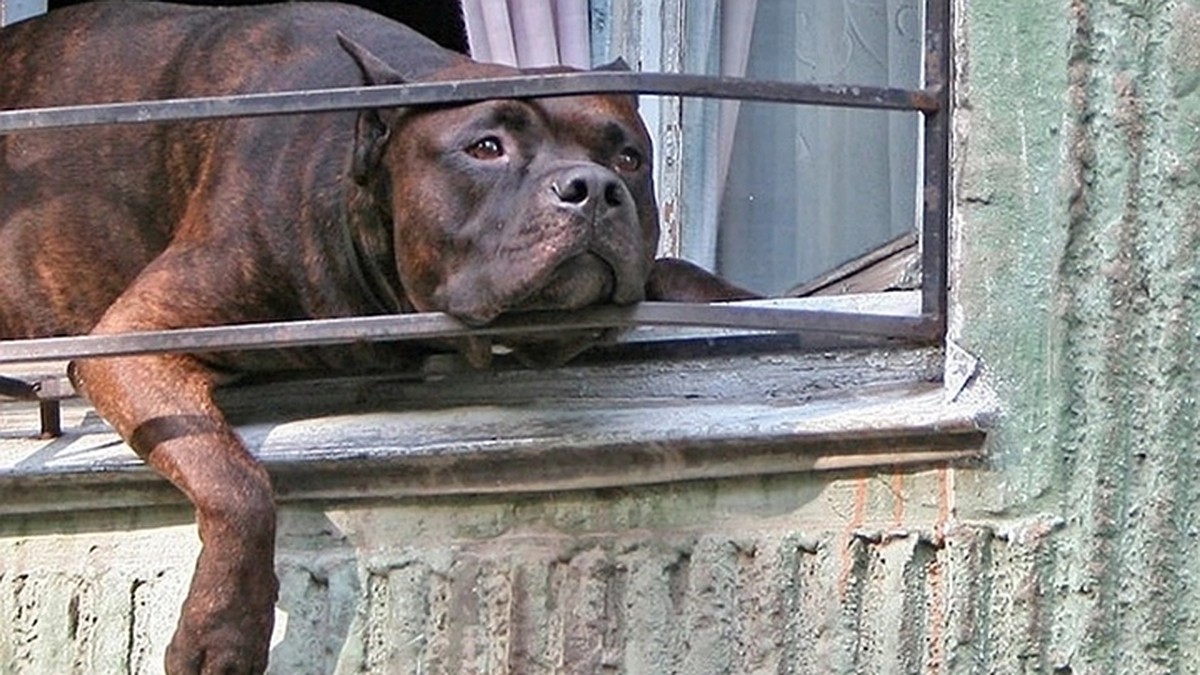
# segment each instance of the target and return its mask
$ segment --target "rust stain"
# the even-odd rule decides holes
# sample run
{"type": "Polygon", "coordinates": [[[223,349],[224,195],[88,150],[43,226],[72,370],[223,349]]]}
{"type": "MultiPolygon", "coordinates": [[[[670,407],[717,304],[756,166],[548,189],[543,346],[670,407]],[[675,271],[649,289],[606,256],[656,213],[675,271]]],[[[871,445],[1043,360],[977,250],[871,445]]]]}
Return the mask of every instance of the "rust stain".
{"type": "Polygon", "coordinates": [[[849,522],[843,533],[843,544],[840,548],[840,571],[837,588],[840,597],[845,597],[854,568],[854,560],[851,549],[856,533],[865,521],[868,497],[868,476],[860,475],[855,478],[853,511],[849,522]]]}
{"type": "Polygon", "coordinates": [[[945,466],[937,468],[938,481],[938,512],[934,532],[937,544],[939,548],[944,540],[945,532],[953,513],[952,497],[953,499],[952,468],[945,466]]]}
{"type": "Polygon", "coordinates": [[[944,659],[943,651],[945,614],[943,610],[945,599],[944,579],[941,558],[939,554],[931,560],[928,570],[929,597],[928,658],[925,669],[926,673],[937,673],[942,672],[944,659]]]}
{"type": "Polygon", "coordinates": [[[893,506],[892,521],[893,529],[902,529],[905,513],[904,475],[897,471],[892,474],[891,481],[891,488],[893,499],[893,506]]]}
{"type": "MultiPolygon", "coordinates": [[[[908,100],[912,106],[919,111],[926,113],[940,113],[943,107],[942,101],[945,97],[945,88],[940,86],[931,88],[925,91],[911,93],[908,100]]],[[[933,63],[930,67],[935,68],[939,67],[936,61],[940,59],[940,54],[928,53],[927,56],[933,63]]]]}
{"type": "Polygon", "coordinates": [[[952,469],[940,466],[937,471],[938,501],[938,513],[934,531],[934,542],[939,551],[932,559],[929,566],[927,576],[929,587],[929,647],[928,660],[925,670],[931,673],[942,672],[944,660],[944,639],[946,591],[942,563],[944,537],[953,511],[951,503],[952,493],[952,469]]]}

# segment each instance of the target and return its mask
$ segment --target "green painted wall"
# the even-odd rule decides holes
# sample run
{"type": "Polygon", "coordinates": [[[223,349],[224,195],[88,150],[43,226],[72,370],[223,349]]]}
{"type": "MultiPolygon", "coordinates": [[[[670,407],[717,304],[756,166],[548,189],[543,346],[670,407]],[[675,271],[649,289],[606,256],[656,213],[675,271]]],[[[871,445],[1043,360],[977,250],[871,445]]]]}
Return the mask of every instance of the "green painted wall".
{"type": "Polygon", "coordinates": [[[1195,672],[1200,634],[1200,491],[1197,395],[1200,321],[1200,5],[1187,1],[961,1],[956,199],[958,284],[955,289],[957,339],[986,363],[986,380],[997,392],[1006,414],[991,439],[991,470],[962,477],[959,518],[977,522],[1032,518],[1055,524],[1057,531],[1040,544],[1029,580],[1039,611],[1031,625],[1014,625],[996,612],[993,638],[1021,636],[1039,672],[1061,667],[1066,672],[1195,672]]]}

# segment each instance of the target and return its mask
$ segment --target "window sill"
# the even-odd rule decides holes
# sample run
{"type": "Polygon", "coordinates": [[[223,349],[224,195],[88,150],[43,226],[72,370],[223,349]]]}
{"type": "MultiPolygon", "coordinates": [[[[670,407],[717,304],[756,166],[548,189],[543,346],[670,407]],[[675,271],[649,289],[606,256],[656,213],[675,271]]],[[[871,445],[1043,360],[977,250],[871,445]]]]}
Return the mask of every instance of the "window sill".
{"type": "MultiPolygon", "coordinates": [[[[972,402],[948,400],[940,382],[943,350],[933,347],[892,348],[588,364],[548,371],[506,370],[479,372],[433,367],[420,374],[261,383],[223,391],[223,405],[249,446],[272,472],[280,501],[406,497],[461,494],[542,492],[810,471],[846,470],[957,462],[980,457],[990,410],[972,402]]],[[[62,437],[49,440],[29,438],[38,427],[37,405],[17,403],[0,406],[0,515],[180,504],[183,497],[149,470],[81,400],[65,401],[62,437]]]]}

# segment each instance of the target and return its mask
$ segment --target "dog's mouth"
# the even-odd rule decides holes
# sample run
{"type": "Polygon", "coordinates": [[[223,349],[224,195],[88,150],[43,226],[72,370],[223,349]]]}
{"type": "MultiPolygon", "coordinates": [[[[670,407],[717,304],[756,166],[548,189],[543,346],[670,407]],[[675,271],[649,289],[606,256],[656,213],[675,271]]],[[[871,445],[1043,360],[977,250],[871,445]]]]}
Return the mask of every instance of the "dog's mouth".
{"type": "Polygon", "coordinates": [[[536,368],[547,368],[561,366],[595,345],[610,342],[618,335],[618,329],[609,328],[572,331],[556,334],[552,337],[534,335],[508,340],[498,345],[502,351],[508,350],[523,365],[536,368]]]}
{"type": "Polygon", "coordinates": [[[587,329],[557,332],[552,335],[537,334],[509,337],[494,341],[490,336],[474,336],[465,338],[460,345],[460,351],[472,366],[482,369],[489,367],[496,355],[510,355],[523,365],[535,368],[549,368],[563,365],[593,346],[612,342],[621,330],[613,328],[587,329]]]}
{"type": "MultiPolygon", "coordinates": [[[[518,322],[523,315],[539,311],[567,311],[619,301],[614,297],[618,286],[617,273],[612,264],[594,252],[586,252],[566,260],[553,271],[546,282],[503,313],[518,322]]],[[[532,333],[495,339],[485,336],[474,336],[466,339],[463,351],[467,359],[477,367],[488,367],[495,352],[510,353],[523,364],[532,367],[550,367],[562,365],[590,347],[613,339],[619,331],[611,328],[557,331],[552,333],[532,333]]]]}
{"type": "Polygon", "coordinates": [[[604,302],[612,302],[617,284],[617,273],[612,264],[594,252],[586,252],[563,261],[551,272],[547,281],[513,306],[513,311],[550,310],[570,310],[604,302]]]}

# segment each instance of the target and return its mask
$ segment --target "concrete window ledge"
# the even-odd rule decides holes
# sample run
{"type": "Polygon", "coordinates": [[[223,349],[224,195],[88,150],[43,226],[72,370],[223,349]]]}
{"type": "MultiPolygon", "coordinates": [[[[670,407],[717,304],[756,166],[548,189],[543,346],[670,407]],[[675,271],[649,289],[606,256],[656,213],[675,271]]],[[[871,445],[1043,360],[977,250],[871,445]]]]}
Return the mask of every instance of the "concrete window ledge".
{"type": "MultiPolygon", "coordinates": [[[[892,348],[752,354],[685,359],[596,363],[545,371],[514,369],[474,373],[447,361],[417,374],[274,382],[232,387],[222,394],[223,406],[253,452],[264,461],[273,475],[280,501],[375,498],[479,493],[536,492],[781,473],[953,462],[979,457],[990,411],[974,403],[950,401],[939,381],[944,359],[940,348],[892,348]]],[[[38,426],[36,404],[0,405],[0,515],[180,503],[183,497],[149,470],[83,401],[76,399],[63,406],[64,436],[48,440],[34,439],[38,426]]]]}

